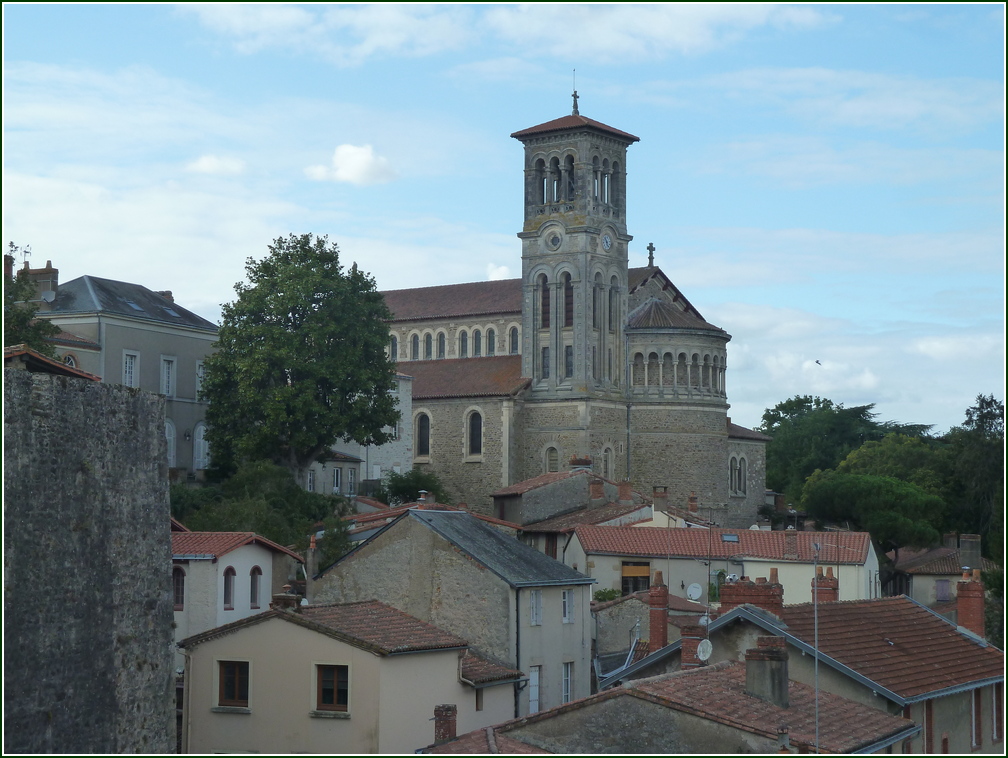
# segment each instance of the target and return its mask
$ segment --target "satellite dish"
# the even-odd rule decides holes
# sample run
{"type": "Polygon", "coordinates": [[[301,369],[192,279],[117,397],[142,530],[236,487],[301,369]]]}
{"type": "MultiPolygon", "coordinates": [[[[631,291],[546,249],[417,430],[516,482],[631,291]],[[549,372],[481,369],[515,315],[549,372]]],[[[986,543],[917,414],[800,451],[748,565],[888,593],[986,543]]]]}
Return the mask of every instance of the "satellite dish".
{"type": "Polygon", "coordinates": [[[754,524],[749,527],[749,530],[754,531],[760,531],[760,527],[758,524],[754,524]]]}
{"type": "Polygon", "coordinates": [[[696,654],[701,661],[705,661],[709,659],[713,651],[712,644],[709,639],[704,639],[699,643],[696,654]]]}
{"type": "Polygon", "coordinates": [[[737,582],[739,578],[738,574],[731,573],[726,576],[726,581],[730,583],[737,582]]]}
{"type": "Polygon", "coordinates": [[[692,601],[695,601],[701,598],[702,592],[702,588],[700,584],[696,583],[692,583],[686,590],[687,598],[692,601]]]}
{"type": "Polygon", "coordinates": [[[700,625],[706,627],[710,622],[710,618],[707,614],[703,614],[705,615],[700,616],[698,621],[700,625]]]}

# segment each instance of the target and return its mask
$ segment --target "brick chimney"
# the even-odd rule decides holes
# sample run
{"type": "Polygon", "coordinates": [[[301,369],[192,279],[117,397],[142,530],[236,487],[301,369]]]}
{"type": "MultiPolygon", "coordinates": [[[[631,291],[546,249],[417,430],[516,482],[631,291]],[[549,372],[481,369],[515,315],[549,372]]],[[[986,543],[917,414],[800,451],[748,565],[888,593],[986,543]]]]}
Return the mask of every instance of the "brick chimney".
{"type": "Polygon", "coordinates": [[[284,593],[273,594],[270,606],[271,610],[285,610],[299,614],[301,609],[299,596],[291,592],[292,586],[287,584],[283,586],[284,593]]]}
{"type": "Polygon", "coordinates": [[[653,488],[653,499],[656,505],[658,505],[660,500],[662,505],[666,504],[668,500],[668,486],[656,485],[653,488]]]}
{"type": "Polygon", "coordinates": [[[651,653],[664,647],[668,644],[668,588],[663,582],[662,572],[656,570],[653,582],[649,590],[649,648],[651,653]]]}
{"type": "Polygon", "coordinates": [[[174,303],[173,292],[169,290],[170,291],[157,291],[156,295],[157,294],[167,300],[171,303],[174,303]]]}
{"type": "Polygon", "coordinates": [[[831,602],[839,600],[839,586],[838,579],[834,575],[832,566],[827,567],[825,577],[823,574],[823,566],[816,566],[817,572],[812,582],[813,594],[813,598],[818,602],[831,602]],[[817,584],[818,588],[816,593],[817,584]]]}
{"type": "Polygon", "coordinates": [[[454,704],[441,704],[434,707],[434,743],[438,744],[452,740],[456,738],[457,720],[457,706],[454,704]]]}
{"type": "Polygon", "coordinates": [[[694,513],[698,513],[698,500],[695,492],[691,492],[691,493],[688,499],[688,508],[689,512],[694,513]]]}
{"type": "Polygon", "coordinates": [[[985,636],[984,590],[980,577],[980,568],[973,570],[972,575],[964,570],[962,578],[957,587],[957,623],[982,638],[985,636]]]}
{"type": "Polygon", "coordinates": [[[681,628],[681,668],[684,669],[698,667],[705,664],[697,657],[697,652],[700,642],[706,637],[706,631],[704,627],[699,625],[686,625],[681,628]]]}
{"type": "Polygon", "coordinates": [[[745,690],[747,694],[783,708],[789,707],[788,688],[788,654],[784,638],[775,636],[762,636],[757,639],[758,647],[747,650],[745,654],[746,668],[746,681],[745,690]]]}
{"type": "Polygon", "coordinates": [[[4,253],[4,273],[5,279],[13,279],[14,275],[14,264],[15,260],[13,256],[8,253],[4,253]]]}
{"type": "Polygon", "coordinates": [[[630,480],[621,480],[618,485],[618,499],[621,504],[628,504],[632,502],[632,486],[630,480]]]}
{"type": "Polygon", "coordinates": [[[589,482],[589,490],[590,506],[595,507],[605,504],[606,500],[603,480],[594,476],[589,482]]]}
{"type": "Polygon", "coordinates": [[[772,568],[769,582],[762,577],[753,582],[747,577],[743,577],[738,581],[722,585],[720,589],[720,614],[722,615],[730,609],[743,604],[751,604],[778,616],[782,614],[783,600],[783,587],[778,581],[777,569],[772,568]]]}
{"type": "Polygon", "coordinates": [[[592,461],[591,457],[586,455],[582,456],[577,455],[573,455],[570,460],[570,468],[572,471],[585,470],[591,470],[592,466],[592,461]]]}
{"type": "Polygon", "coordinates": [[[784,532],[784,551],[783,558],[786,560],[797,560],[798,558],[797,531],[788,529],[784,532]]]}

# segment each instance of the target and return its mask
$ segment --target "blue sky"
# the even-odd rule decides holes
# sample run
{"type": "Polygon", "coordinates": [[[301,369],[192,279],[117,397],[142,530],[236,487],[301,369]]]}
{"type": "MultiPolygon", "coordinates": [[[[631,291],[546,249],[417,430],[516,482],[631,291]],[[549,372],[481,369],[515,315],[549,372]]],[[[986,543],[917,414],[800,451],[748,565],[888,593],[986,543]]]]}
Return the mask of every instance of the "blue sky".
{"type": "Polygon", "coordinates": [[[1005,398],[1004,8],[1002,4],[892,5],[563,5],[3,5],[3,228],[6,241],[32,246],[32,266],[52,260],[63,282],[87,273],[172,290],[179,303],[215,321],[250,257],[262,258],[271,239],[293,232],[327,234],[384,289],[519,276],[523,149],[510,133],[569,113],[574,68],[582,114],[641,137],[627,155],[630,265],[645,265],[650,241],[659,264],[707,319],[730,332],[728,386],[733,421],[756,427],[764,409],[797,394],[818,395],[846,405],[874,403],[881,420],[933,424],[939,432],[961,422],[978,392],[1005,398]]]}

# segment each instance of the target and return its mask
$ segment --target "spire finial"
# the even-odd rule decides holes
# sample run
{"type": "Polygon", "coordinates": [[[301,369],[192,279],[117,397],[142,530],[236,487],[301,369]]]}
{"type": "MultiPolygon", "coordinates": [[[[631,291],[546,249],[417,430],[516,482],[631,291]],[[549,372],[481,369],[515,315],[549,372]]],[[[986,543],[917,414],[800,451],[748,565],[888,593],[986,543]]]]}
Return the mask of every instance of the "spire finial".
{"type": "Polygon", "coordinates": [[[576,68],[573,71],[573,104],[572,115],[576,116],[579,115],[578,104],[578,96],[576,88],[576,68]]]}
{"type": "Polygon", "coordinates": [[[654,268],[654,253],[656,249],[652,242],[648,244],[647,248],[646,248],[649,254],[648,263],[649,268],[654,268]]]}

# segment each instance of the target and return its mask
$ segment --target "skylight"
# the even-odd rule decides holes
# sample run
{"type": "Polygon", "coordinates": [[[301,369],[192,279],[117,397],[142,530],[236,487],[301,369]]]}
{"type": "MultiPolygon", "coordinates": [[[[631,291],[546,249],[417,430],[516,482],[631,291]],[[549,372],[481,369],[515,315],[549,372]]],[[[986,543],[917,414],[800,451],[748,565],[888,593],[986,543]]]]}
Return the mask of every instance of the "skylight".
{"type": "Polygon", "coordinates": [[[739,538],[737,534],[722,534],[721,537],[723,542],[735,542],[735,543],[739,542],[739,538]]]}

